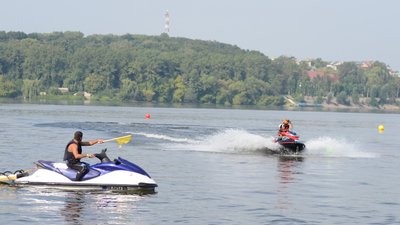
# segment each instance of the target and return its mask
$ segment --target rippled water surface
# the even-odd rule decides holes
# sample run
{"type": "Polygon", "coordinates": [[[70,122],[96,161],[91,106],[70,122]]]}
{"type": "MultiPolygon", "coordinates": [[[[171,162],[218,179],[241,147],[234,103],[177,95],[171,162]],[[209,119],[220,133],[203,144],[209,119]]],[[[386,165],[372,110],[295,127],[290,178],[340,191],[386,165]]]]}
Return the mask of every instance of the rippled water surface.
{"type": "MultiPolygon", "coordinates": [[[[148,195],[99,191],[72,191],[33,187],[12,187],[0,184],[0,217],[3,224],[225,224],[400,224],[400,190],[398,132],[400,128],[399,114],[350,113],[253,110],[174,108],[103,106],[82,106],[21,104],[0,104],[0,172],[32,168],[35,160],[43,159],[61,162],[65,146],[76,130],[84,131],[84,139],[112,138],[132,133],[133,140],[120,148],[114,143],[84,147],[84,152],[95,153],[106,147],[111,159],[120,156],[136,163],[146,170],[158,183],[157,193],[148,195]],[[290,118],[307,147],[302,156],[283,156],[269,155],[259,149],[266,146],[273,148],[272,140],[279,122],[285,118],[290,118]],[[381,124],[385,126],[385,133],[378,133],[377,127],[381,124]],[[151,114],[151,119],[145,119],[145,113],[151,114]]],[[[96,159],[84,159],[90,163],[97,163],[96,159]]]]}

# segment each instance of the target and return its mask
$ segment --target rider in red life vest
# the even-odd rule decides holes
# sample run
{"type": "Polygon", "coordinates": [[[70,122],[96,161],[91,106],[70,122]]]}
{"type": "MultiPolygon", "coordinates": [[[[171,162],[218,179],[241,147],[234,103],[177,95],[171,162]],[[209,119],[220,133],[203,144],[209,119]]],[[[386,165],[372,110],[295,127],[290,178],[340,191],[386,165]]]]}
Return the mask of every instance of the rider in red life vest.
{"type": "Polygon", "coordinates": [[[293,126],[290,120],[286,119],[284,120],[283,120],[282,124],[279,125],[279,132],[288,132],[293,129],[293,126]]]}
{"type": "Polygon", "coordinates": [[[293,127],[293,126],[290,120],[286,119],[279,125],[279,128],[277,140],[281,140],[287,138],[287,133],[296,134],[291,131],[293,127]]]}

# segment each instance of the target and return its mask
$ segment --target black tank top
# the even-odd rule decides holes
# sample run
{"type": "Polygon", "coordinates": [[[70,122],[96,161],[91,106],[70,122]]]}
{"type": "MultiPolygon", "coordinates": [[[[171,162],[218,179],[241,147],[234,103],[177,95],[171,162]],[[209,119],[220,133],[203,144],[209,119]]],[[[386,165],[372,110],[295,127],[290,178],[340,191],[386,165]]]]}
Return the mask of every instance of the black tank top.
{"type": "MultiPolygon", "coordinates": [[[[75,140],[71,140],[67,145],[65,149],[64,157],[63,160],[70,164],[74,164],[80,162],[80,159],[75,159],[75,158],[72,152],[69,152],[68,149],[69,145],[73,144],[74,143],[76,144],[74,141],[75,140]]],[[[78,153],[81,154],[82,152],[82,148],[80,144],[77,144],[78,145],[78,153]]]]}

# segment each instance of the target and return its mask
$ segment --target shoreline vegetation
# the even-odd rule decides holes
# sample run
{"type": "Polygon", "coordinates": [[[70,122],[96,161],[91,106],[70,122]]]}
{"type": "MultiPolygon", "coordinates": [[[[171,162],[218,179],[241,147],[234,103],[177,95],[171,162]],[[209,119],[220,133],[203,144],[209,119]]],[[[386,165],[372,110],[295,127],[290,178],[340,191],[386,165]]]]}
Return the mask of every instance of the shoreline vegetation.
{"type": "MultiPolygon", "coordinates": [[[[315,104],[316,99],[313,97],[305,97],[303,102],[295,102],[290,96],[286,96],[285,104],[282,106],[267,106],[245,105],[233,105],[229,106],[216,104],[203,104],[181,103],[168,103],[146,102],[127,102],[104,100],[94,100],[79,98],[74,98],[63,96],[53,98],[46,97],[46,98],[27,99],[15,98],[0,98],[0,104],[43,104],[66,105],[82,105],[105,106],[115,106],[138,107],[162,107],[185,108],[211,108],[234,109],[245,109],[268,110],[299,111],[322,111],[345,112],[374,113],[400,113],[400,106],[387,104],[375,107],[370,105],[361,103],[357,104],[342,105],[337,103],[335,98],[330,101],[330,103],[324,102],[320,104],[315,104]]],[[[365,98],[360,100],[362,102],[369,100],[365,98]]]]}
{"type": "Polygon", "coordinates": [[[19,99],[26,102],[84,102],[84,104],[146,104],[171,105],[189,105],[224,108],[250,108],[267,109],[274,108],[307,110],[312,108],[316,110],[376,110],[397,111],[400,106],[400,73],[383,62],[373,60],[340,62],[328,61],[320,59],[299,60],[292,56],[281,56],[273,59],[258,51],[242,49],[237,46],[213,41],[207,41],[176,37],[171,37],[165,33],[158,36],[136,35],[132,34],[120,35],[85,35],[80,32],[27,33],[0,31],[0,97],[19,99]]]}

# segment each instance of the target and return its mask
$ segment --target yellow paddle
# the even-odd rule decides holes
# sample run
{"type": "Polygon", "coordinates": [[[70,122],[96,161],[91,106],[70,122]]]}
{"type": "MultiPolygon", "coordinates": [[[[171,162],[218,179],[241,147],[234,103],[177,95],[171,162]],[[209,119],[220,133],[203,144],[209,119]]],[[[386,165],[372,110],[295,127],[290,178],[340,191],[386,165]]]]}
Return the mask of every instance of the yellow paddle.
{"type": "Polygon", "coordinates": [[[127,136],[123,136],[119,137],[106,140],[102,141],[105,142],[116,141],[116,142],[119,146],[121,148],[123,144],[126,144],[130,142],[132,138],[132,135],[125,135],[127,136]]]}

